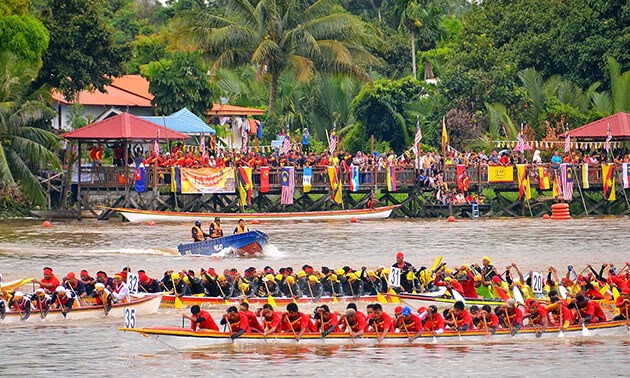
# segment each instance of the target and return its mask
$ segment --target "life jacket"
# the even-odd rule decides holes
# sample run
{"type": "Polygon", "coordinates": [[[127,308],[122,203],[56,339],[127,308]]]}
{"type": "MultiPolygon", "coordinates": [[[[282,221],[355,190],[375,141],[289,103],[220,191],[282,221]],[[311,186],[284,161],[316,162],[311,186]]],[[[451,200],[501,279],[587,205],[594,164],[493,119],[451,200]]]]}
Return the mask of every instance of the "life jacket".
{"type": "Polygon", "coordinates": [[[201,228],[197,226],[193,226],[191,230],[191,236],[193,240],[193,241],[197,242],[198,241],[203,241],[204,239],[204,234],[201,228]],[[196,230],[196,233],[192,231],[196,230]]]}
{"type": "Polygon", "coordinates": [[[234,233],[239,234],[244,233],[249,231],[247,227],[247,226],[240,227],[242,226],[238,225],[236,227],[236,232],[234,233]]]}
{"type": "Polygon", "coordinates": [[[210,236],[212,238],[216,238],[221,237],[221,226],[216,222],[212,222],[211,225],[211,231],[212,229],[210,236]]]}

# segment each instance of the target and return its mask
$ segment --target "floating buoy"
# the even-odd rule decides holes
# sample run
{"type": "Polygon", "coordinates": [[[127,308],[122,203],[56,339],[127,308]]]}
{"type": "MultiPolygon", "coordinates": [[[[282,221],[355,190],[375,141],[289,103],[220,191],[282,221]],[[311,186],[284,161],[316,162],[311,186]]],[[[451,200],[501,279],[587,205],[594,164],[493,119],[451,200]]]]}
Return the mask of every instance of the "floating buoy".
{"type": "Polygon", "coordinates": [[[50,222],[46,220],[46,222],[45,220],[42,224],[42,226],[45,228],[49,228],[51,227],[51,223],[50,222]]]}
{"type": "Polygon", "coordinates": [[[550,215],[548,214],[544,214],[542,217],[542,219],[546,220],[550,219],[550,215]]]}
{"type": "Polygon", "coordinates": [[[551,219],[554,220],[568,220],[572,219],[572,218],[569,211],[569,205],[566,203],[558,203],[551,206],[552,212],[551,219]]]}
{"type": "Polygon", "coordinates": [[[357,223],[357,221],[358,221],[356,217],[351,217],[350,222],[353,223],[357,223]]]}
{"type": "Polygon", "coordinates": [[[154,226],[155,224],[155,222],[150,220],[150,221],[147,222],[147,226],[154,226]]]}
{"type": "Polygon", "coordinates": [[[447,221],[453,223],[451,222],[455,222],[455,217],[451,215],[451,217],[450,215],[447,219],[447,221]]]}
{"type": "Polygon", "coordinates": [[[257,219],[255,219],[251,221],[251,225],[252,224],[256,225],[260,223],[261,222],[257,219]]]}

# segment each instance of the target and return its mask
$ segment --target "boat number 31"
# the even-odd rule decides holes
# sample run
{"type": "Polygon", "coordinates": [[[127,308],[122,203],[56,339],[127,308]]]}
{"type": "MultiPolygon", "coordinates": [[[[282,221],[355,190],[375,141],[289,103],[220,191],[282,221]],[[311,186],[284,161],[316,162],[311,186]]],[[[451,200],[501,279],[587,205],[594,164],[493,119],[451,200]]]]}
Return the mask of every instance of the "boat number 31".
{"type": "Polygon", "coordinates": [[[135,328],[136,326],[136,310],[132,308],[126,308],[124,311],[124,323],[126,328],[135,328]]]}

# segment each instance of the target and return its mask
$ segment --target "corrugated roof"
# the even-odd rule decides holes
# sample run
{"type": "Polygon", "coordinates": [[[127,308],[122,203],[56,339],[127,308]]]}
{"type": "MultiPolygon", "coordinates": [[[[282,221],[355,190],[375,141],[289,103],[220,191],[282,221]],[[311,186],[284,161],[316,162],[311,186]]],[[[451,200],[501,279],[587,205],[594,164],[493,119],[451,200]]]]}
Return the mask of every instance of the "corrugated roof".
{"type": "Polygon", "coordinates": [[[216,134],[215,130],[204,122],[204,121],[186,108],[184,108],[168,116],[143,116],[141,118],[184,134],[216,134]]]}
{"type": "MultiPolygon", "coordinates": [[[[114,78],[111,85],[105,86],[106,93],[98,91],[81,91],[78,96],[78,103],[87,106],[125,106],[152,107],[151,101],[154,97],[149,91],[149,81],[138,75],[125,75],[118,78],[114,78]]],[[[64,104],[71,104],[75,102],[68,102],[59,91],[54,90],[52,96],[54,100],[64,104]]]]}
{"type": "Polygon", "coordinates": [[[62,137],[66,139],[95,140],[117,140],[140,141],[150,141],[155,140],[158,135],[162,139],[181,140],[188,139],[189,136],[158,125],[154,123],[125,112],[120,114],[73,131],[63,134],[62,137]]]}
{"type": "Polygon", "coordinates": [[[610,126],[611,134],[614,140],[625,139],[630,139],[630,114],[624,112],[620,112],[615,114],[590,123],[569,131],[569,135],[573,138],[594,139],[605,139],[607,135],[607,130],[609,124],[610,126]]]}

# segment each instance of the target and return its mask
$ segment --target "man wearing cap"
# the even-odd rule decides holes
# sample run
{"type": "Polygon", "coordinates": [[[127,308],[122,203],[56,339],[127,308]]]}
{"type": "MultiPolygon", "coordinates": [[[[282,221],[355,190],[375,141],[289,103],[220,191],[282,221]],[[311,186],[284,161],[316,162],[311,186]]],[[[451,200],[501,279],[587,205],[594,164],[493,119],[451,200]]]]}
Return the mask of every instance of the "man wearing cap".
{"type": "Polygon", "coordinates": [[[210,314],[206,310],[201,310],[199,305],[193,305],[190,310],[192,315],[182,314],[182,317],[190,320],[191,324],[190,328],[194,331],[203,330],[219,331],[219,328],[210,314]]]}
{"type": "Polygon", "coordinates": [[[58,286],[53,294],[50,299],[51,307],[62,310],[62,315],[65,317],[67,313],[71,311],[74,306],[75,299],[72,293],[67,290],[64,286],[58,286]]]}
{"type": "Polygon", "coordinates": [[[409,271],[413,271],[413,265],[410,263],[404,260],[404,253],[399,251],[396,255],[396,261],[392,266],[392,268],[396,268],[400,269],[403,273],[404,274],[409,271]]]}
{"type": "Polygon", "coordinates": [[[217,279],[217,287],[219,291],[221,297],[225,299],[231,298],[231,297],[235,296],[235,292],[234,287],[232,283],[228,281],[225,275],[220,275],[217,279]]]}
{"type": "Polygon", "coordinates": [[[345,281],[343,281],[341,285],[343,291],[346,296],[350,296],[354,298],[360,297],[364,295],[364,285],[363,281],[359,280],[355,272],[350,272],[345,275],[345,281]]]}
{"type": "Polygon", "coordinates": [[[142,292],[151,293],[157,293],[162,291],[158,281],[148,276],[144,270],[138,270],[139,287],[142,292]]]}
{"type": "Polygon", "coordinates": [[[235,339],[246,333],[251,333],[251,329],[247,316],[244,314],[239,312],[236,306],[230,306],[227,310],[226,314],[221,318],[220,324],[225,326],[229,326],[229,330],[231,333],[230,338],[235,339]]]}
{"type": "Polygon", "coordinates": [[[214,239],[216,238],[223,237],[223,232],[221,228],[220,222],[220,218],[215,216],[215,220],[210,224],[209,228],[209,232],[210,238],[214,239]]]}
{"type": "Polygon", "coordinates": [[[275,312],[273,308],[270,304],[265,303],[260,311],[262,321],[263,331],[264,336],[281,331],[282,327],[282,322],[283,316],[281,312],[275,312]]]}
{"type": "Polygon", "coordinates": [[[550,315],[550,318],[552,325],[557,326],[562,330],[570,326],[573,322],[573,313],[568,309],[564,300],[560,300],[557,296],[553,297],[550,297],[551,304],[545,307],[550,315]]]}
{"type": "Polygon", "coordinates": [[[9,301],[8,306],[10,310],[18,312],[19,316],[20,316],[21,320],[25,320],[30,317],[31,309],[32,308],[30,299],[24,295],[24,293],[20,291],[16,291],[13,296],[9,301]]]}
{"type": "Polygon", "coordinates": [[[411,309],[407,306],[403,306],[398,314],[395,310],[396,322],[396,327],[401,333],[405,332],[409,339],[410,344],[414,340],[421,336],[423,327],[421,319],[416,315],[411,313],[411,309]]]}
{"type": "Polygon", "coordinates": [[[39,288],[30,296],[33,311],[34,310],[40,312],[43,318],[48,311],[50,306],[50,301],[51,297],[45,293],[45,289],[39,288]]]}
{"type": "Polygon", "coordinates": [[[191,292],[190,288],[181,278],[180,274],[178,273],[172,273],[170,278],[171,278],[174,288],[174,294],[179,297],[186,296],[191,296],[191,292]]]}
{"type": "Polygon", "coordinates": [[[49,267],[45,267],[43,270],[43,279],[39,280],[32,281],[40,285],[40,288],[43,288],[47,294],[52,294],[55,290],[61,284],[58,278],[53,274],[53,270],[49,267]]]}
{"type": "Polygon", "coordinates": [[[64,278],[63,282],[63,286],[67,289],[71,291],[73,295],[78,301],[82,298],[87,297],[87,291],[84,283],[77,279],[74,272],[69,272],[64,278]]]}
{"type": "Polygon", "coordinates": [[[209,235],[203,232],[202,228],[202,224],[200,221],[196,221],[194,225],[191,229],[191,236],[193,240],[193,242],[200,242],[205,240],[205,238],[209,236],[209,235]]]}
{"type": "Polygon", "coordinates": [[[113,300],[117,303],[127,303],[131,301],[128,285],[123,280],[123,275],[117,272],[114,276],[114,284],[113,291],[111,292],[113,300]]]}
{"type": "Polygon", "coordinates": [[[392,319],[388,314],[384,312],[381,303],[376,303],[372,305],[373,317],[368,319],[368,323],[371,330],[377,333],[377,337],[379,344],[385,338],[388,333],[394,331],[394,323],[392,319]]]}
{"type": "Polygon", "coordinates": [[[489,305],[484,305],[480,310],[477,317],[479,321],[478,328],[486,329],[493,335],[495,334],[497,329],[499,325],[499,320],[498,316],[494,313],[489,305]]]}
{"type": "Polygon", "coordinates": [[[283,319],[282,330],[285,332],[293,333],[295,338],[297,341],[307,332],[314,328],[309,317],[305,314],[299,311],[297,304],[293,303],[289,303],[286,307],[287,312],[283,315],[283,319]]]}
{"type": "Polygon", "coordinates": [[[497,315],[499,316],[500,322],[505,328],[510,328],[513,337],[522,327],[523,319],[523,312],[516,305],[516,301],[511,298],[506,301],[505,306],[501,306],[501,310],[497,315]]]}
{"type": "Polygon", "coordinates": [[[581,293],[576,296],[576,301],[569,306],[577,309],[577,319],[581,325],[583,323],[589,324],[590,323],[595,323],[606,322],[606,317],[603,311],[597,302],[589,300],[581,293]]]}

